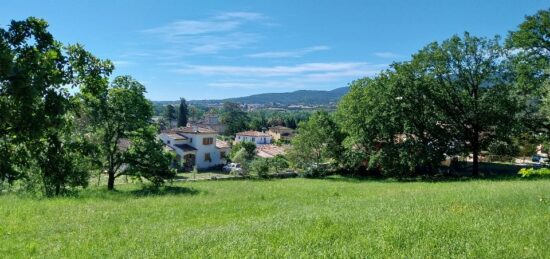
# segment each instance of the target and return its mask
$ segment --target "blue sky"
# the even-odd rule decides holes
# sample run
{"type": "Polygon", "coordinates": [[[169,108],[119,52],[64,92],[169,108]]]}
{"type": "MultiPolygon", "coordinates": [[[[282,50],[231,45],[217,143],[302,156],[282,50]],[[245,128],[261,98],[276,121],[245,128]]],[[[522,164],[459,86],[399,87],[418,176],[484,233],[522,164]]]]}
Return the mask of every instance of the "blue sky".
{"type": "Polygon", "coordinates": [[[148,87],[147,96],[153,100],[175,100],[182,96],[188,99],[214,99],[247,95],[266,92],[283,92],[301,89],[318,89],[327,90],[345,86],[354,79],[374,75],[393,61],[405,60],[429,42],[442,40],[465,31],[481,36],[505,35],[522,21],[525,15],[534,14],[537,10],[549,7],[549,1],[529,0],[409,1],[404,0],[356,1],[285,1],[118,1],[54,1],[42,0],[38,1],[3,1],[0,10],[0,26],[4,27],[13,19],[17,20],[32,16],[46,19],[55,38],[64,43],[83,43],[94,55],[112,60],[116,66],[115,75],[130,74],[148,87]]]}

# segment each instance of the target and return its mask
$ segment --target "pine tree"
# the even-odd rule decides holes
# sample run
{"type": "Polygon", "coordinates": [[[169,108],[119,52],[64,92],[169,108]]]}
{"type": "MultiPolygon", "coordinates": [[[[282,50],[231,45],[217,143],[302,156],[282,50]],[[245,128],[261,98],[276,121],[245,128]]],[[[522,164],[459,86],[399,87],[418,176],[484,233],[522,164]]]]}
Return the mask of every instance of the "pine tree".
{"type": "Polygon", "coordinates": [[[185,98],[181,98],[180,101],[178,116],[178,121],[177,126],[180,127],[184,127],[187,125],[188,119],[188,113],[189,113],[187,104],[185,98]]]}

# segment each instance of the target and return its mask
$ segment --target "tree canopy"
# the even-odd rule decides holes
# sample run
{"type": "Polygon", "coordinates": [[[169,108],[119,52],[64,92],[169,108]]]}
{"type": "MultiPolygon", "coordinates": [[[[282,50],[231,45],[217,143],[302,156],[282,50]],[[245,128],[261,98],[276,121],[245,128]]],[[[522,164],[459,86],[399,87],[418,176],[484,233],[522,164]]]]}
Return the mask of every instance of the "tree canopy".
{"type": "MultiPolygon", "coordinates": [[[[160,159],[161,148],[152,144],[156,139],[151,134],[157,130],[150,127],[152,108],[150,102],[144,97],[145,87],[128,76],[116,77],[109,87],[109,78],[114,68],[110,61],[98,59],[80,45],[62,45],[47,31],[48,25],[44,20],[31,17],[23,21],[12,21],[7,29],[0,28],[0,182],[22,181],[25,187],[47,195],[59,195],[80,187],[86,187],[91,172],[101,168],[109,172],[109,176],[115,177],[122,172],[141,172],[140,176],[166,175],[166,159],[160,159]],[[146,171],[143,166],[137,171],[138,162],[146,161],[150,164],[146,171]],[[132,170],[120,170],[124,165],[132,170]],[[139,141],[134,138],[140,134],[139,141]]],[[[111,178],[108,185],[112,189],[111,178]]]]}
{"type": "Polygon", "coordinates": [[[223,104],[223,107],[221,113],[221,120],[226,126],[226,130],[225,135],[235,135],[236,133],[247,129],[247,125],[249,118],[245,111],[241,108],[239,104],[235,103],[227,102],[223,104]]]}

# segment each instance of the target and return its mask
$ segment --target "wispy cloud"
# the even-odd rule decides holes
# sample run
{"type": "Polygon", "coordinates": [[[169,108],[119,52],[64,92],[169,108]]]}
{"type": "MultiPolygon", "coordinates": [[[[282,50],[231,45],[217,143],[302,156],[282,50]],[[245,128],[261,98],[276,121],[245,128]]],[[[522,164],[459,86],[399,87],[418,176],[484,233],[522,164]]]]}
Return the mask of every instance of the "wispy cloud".
{"type": "Polygon", "coordinates": [[[399,54],[391,52],[375,52],[374,55],[381,58],[402,58],[403,56],[399,54]]]}
{"type": "Polygon", "coordinates": [[[205,19],[197,20],[181,20],[172,22],[168,24],[153,28],[142,30],[142,33],[155,37],[169,44],[169,48],[181,55],[198,54],[214,54],[227,49],[239,49],[246,45],[256,42],[261,36],[257,33],[244,31],[244,26],[267,18],[263,14],[250,12],[225,12],[205,19]]]}
{"type": "Polygon", "coordinates": [[[364,70],[370,70],[371,65],[369,63],[361,62],[334,62],[332,63],[304,63],[291,66],[234,66],[212,65],[187,65],[182,68],[174,70],[176,72],[182,74],[220,75],[239,76],[274,77],[272,76],[287,76],[301,74],[325,72],[338,72],[364,70]]]}
{"type": "Polygon", "coordinates": [[[310,53],[315,52],[326,50],[330,49],[328,48],[330,47],[322,45],[320,46],[314,46],[306,48],[299,49],[287,51],[262,52],[247,55],[247,57],[256,58],[291,58],[301,57],[305,55],[310,53]]]}
{"type": "Polygon", "coordinates": [[[217,66],[187,65],[180,69],[176,70],[177,73],[210,76],[218,79],[212,82],[208,83],[208,86],[219,88],[252,89],[266,89],[285,88],[304,89],[317,88],[321,85],[330,84],[336,84],[341,85],[342,81],[346,81],[361,77],[376,75],[382,69],[388,66],[385,64],[372,64],[364,62],[338,62],[334,63],[304,63],[291,66],[217,66]]]}
{"type": "Polygon", "coordinates": [[[125,60],[113,60],[112,63],[117,67],[121,67],[128,66],[133,64],[133,62],[125,60]]]}
{"type": "Polygon", "coordinates": [[[217,88],[236,89],[248,89],[252,90],[263,89],[298,89],[306,87],[306,83],[295,80],[270,81],[248,80],[250,81],[221,81],[209,83],[208,86],[217,88]]]}
{"type": "Polygon", "coordinates": [[[217,19],[222,20],[238,18],[239,19],[255,21],[256,20],[263,20],[267,18],[263,15],[264,14],[253,12],[224,12],[214,17],[217,19]]]}

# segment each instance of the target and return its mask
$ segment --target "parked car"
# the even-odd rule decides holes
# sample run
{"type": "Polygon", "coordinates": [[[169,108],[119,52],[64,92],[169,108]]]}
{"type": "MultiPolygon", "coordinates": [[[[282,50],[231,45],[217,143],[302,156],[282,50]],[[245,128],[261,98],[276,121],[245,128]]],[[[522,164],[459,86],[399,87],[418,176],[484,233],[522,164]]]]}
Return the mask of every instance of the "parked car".
{"type": "Polygon", "coordinates": [[[224,172],[241,172],[242,170],[241,165],[238,163],[230,163],[226,165],[222,168],[223,173],[224,172]]]}

